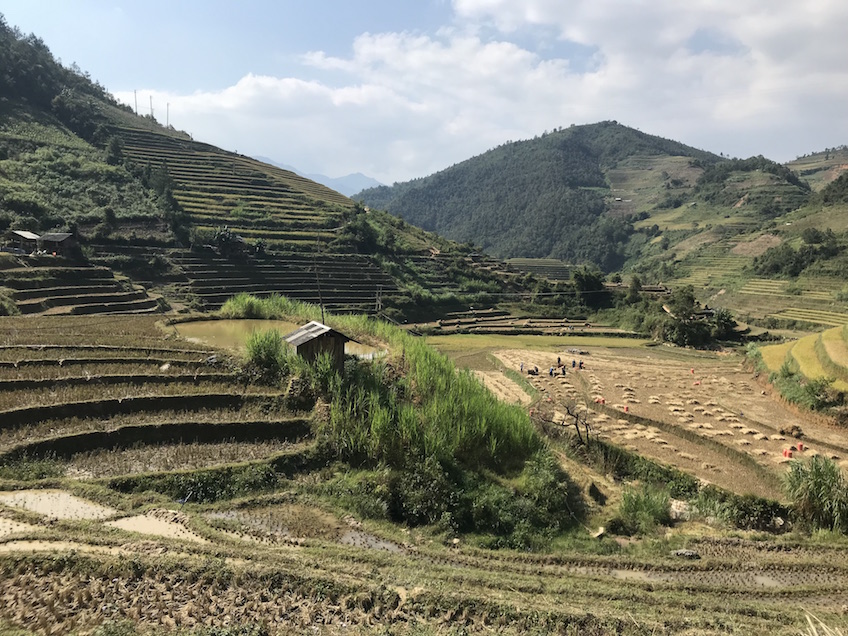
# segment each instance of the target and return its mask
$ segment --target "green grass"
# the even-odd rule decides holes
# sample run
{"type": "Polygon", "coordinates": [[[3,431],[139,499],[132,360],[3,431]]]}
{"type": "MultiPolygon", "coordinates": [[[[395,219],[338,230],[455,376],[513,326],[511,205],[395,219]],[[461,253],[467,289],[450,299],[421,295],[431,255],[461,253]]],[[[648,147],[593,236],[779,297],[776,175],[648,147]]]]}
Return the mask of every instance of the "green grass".
{"type": "Polygon", "coordinates": [[[842,470],[834,461],[823,456],[815,456],[806,461],[796,460],[791,463],[790,470],[785,479],[787,493],[791,499],[798,519],[812,528],[848,532],[848,483],[842,470]]]}
{"type": "Polygon", "coordinates": [[[649,534],[655,531],[658,526],[671,524],[670,496],[667,490],[651,485],[643,485],[638,488],[626,487],[622,494],[617,516],[612,523],[616,530],[626,534],[649,534]]]}

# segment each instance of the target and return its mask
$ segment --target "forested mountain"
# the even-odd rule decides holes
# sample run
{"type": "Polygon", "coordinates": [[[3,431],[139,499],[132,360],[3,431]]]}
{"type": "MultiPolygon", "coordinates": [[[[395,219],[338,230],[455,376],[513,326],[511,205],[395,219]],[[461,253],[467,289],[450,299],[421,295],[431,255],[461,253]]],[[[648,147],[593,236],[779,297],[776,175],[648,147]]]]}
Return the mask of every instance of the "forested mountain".
{"type": "Polygon", "coordinates": [[[703,168],[721,161],[720,157],[679,143],[643,133],[611,121],[553,131],[531,140],[511,142],[428,177],[392,186],[365,190],[355,197],[371,207],[386,209],[413,224],[457,240],[468,241],[497,256],[552,257],[574,262],[591,262],[608,271],[621,267],[629,253],[645,242],[646,236],[634,231],[629,214],[618,212],[616,204],[622,200],[616,193],[608,173],[636,158],[657,164],[655,177],[657,190],[662,185],[660,160],[668,158],[683,159],[703,168]]]}

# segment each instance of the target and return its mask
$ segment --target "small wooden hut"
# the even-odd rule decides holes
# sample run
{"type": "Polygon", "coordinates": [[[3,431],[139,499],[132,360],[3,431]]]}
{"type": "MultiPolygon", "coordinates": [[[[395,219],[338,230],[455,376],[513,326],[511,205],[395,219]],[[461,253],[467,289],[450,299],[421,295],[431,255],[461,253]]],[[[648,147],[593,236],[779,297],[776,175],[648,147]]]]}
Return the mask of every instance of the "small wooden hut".
{"type": "Polygon", "coordinates": [[[57,255],[68,255],[75,245],[75,241],[72,234],[67,232],[51,232],[42,235],[38,241],[40,248],[45,251],[53,253],[57,255]]]}
{"type": "Polygon", "coordinates": [[[13,247],[23,252],[30,253],[36,251],[40,236],[32,232],[24,230],[12,230],[7,233],[7,237],[13,247]]]}
{"type": "Polygon", "coordinates": [[[345,343],[352,339],[317,321],[312,321],[285,336],[286,342],[293,347],[298,355],[307,361],[312,362],[322,353],[329,353],[333,359],[335,367],[339,372],[343,371],[344,363],[345,343]]]}

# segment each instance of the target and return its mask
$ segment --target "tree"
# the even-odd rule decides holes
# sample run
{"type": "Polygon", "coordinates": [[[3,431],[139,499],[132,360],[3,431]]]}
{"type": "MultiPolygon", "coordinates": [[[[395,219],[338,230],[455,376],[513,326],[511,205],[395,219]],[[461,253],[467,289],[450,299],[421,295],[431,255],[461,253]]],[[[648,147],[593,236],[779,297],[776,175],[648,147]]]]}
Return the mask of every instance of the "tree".
{"type": "Polygon", "coordinates": [[[121,141],[118,137],[112,136],[109,140],[106,150],[106,162],[110,165],[118,165],[123,163],[123,149],[121,141]]]}
{"type": "Polygon", "coordinates": [[[587,306],[592,307],[600,307],[606,304],[608,295],[604,286],[604,282],[602,274],[596,269],[583,265],[572,271],[572,280],[577,291],[578,300],[587,306]]]}
{"type": "Polygon", "coordinates": [[[634,274],[631,279],[627,294],[624,301],[628,304],[634,304],[640,301],[641,299],[642,282],[639,276],[634,274]]]}

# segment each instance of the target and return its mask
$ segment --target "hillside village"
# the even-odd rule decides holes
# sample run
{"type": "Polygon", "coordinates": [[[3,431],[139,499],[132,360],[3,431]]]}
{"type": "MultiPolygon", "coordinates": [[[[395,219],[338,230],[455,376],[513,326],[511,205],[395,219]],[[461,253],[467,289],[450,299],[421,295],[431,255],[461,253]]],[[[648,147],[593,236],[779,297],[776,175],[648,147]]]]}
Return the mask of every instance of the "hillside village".
{"type": "Polygon", "coordinates": [[[557,129],[534,140],[511,142],[429,177],[346,196],[291,171],[212,146],[131,109],[0,22],[0,309],[0,634],[186,634],[210,636],[285,634],[809,634],[844,628],[848,519],[848,292],[844,284],[848,153],[843,145],[781,165],[765,158],[729,159],[609,122],[557,129]],[[557,182],[557,204],[541,184],[557,182]]]}

